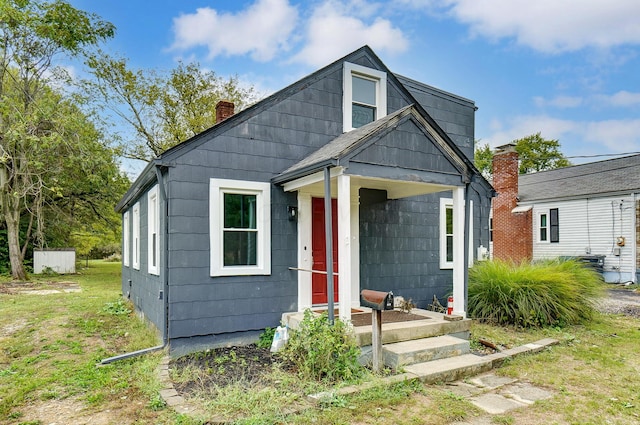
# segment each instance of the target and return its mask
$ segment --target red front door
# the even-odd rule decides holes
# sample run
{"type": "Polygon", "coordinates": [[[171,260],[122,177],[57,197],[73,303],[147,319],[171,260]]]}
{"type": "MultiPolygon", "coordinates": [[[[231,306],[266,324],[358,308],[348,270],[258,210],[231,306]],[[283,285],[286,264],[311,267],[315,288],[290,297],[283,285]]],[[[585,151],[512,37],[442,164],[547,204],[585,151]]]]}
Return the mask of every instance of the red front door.
{"type": "MultiPolygon", "coordinates": [[[[323,271],[327,271],[326,252],[325,211],[323,198],[312,198],[312,248],[313,270],[323,271]]],[[[312,304],[324,304],[328,303],[327,292],[327,274],[312,273],[312,304]]],[[[337,231],[337,201],[332,198],[332,230],[333,252],[333,272],[338,273],[337,231]]],[[[334,276],[334,301],[338,302],[338,276],[334,276]]]]}

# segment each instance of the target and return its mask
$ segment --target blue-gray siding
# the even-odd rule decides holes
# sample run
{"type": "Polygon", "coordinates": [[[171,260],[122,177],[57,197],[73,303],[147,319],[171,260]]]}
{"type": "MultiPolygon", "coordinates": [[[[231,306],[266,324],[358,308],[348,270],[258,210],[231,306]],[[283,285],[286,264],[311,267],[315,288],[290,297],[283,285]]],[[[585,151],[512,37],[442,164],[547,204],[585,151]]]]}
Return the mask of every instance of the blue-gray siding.
{"type": "MultiPolygon", "coordinates": [[[[224,340],[225,336],[245,334],[278,324],[283,312],[297,310],[297,273],[287,269],[297,263],[297,223],[288,220],[287,206],[297,205],[296,193],[285,193],[280,186],[271,186],[271,276],[210,277],[209,183],[211,178],[233,179],[266,182],[342,133],[342,65],[338,63],[307,79],[304,85],[289,89],[234,118],[235,125],[226,127],[225,131],[204,132],[189,142],[188,148],[173,150],[164,159],[166,167],[164,174],[168,201],[166,235],[161,230],[161,243],[166,245],[167,264],[169,337],[179,346],[205,341],[212,343],[224,340]]],[[[451,270],[439,270],[438,233],[439,195],[433,195],[394,201],[382,200],[380,191],[362,191],[360,223],[361,233],[361,286],[387,290],[391,280],[397,293],[425,304],[435,294],[441,295],[451,290],[451,270]]],[[[355,167],[403,167],[448,176],[447,184],[460,180],[455,169],[431,143],[425,144],[414,122],[404,123],[381,142],[353,157],[355,167]]],[[[473,156],[473,104],[447,95],[431,97],[428,89],[416,84],[410,91],[465,153],[473,156]]],[[[141,196],[141,271],[123,266],[123,293],[127,293],[131,279],[131,299],[160,330],[164,329],[164,300],[158,299],[165,276],[148,276],[146,258],[146,195],[141,196]]],[[[388,85],[388,112],[392,112],[414,101],[390,78],[388,85]]],[[[486,225],[482,226],[479,215],[474,223],[475,239],[488,238],[486,225]]],[[[350,59],[357,64],[376,68],[375,62],[366,53],[350,59]]]]}

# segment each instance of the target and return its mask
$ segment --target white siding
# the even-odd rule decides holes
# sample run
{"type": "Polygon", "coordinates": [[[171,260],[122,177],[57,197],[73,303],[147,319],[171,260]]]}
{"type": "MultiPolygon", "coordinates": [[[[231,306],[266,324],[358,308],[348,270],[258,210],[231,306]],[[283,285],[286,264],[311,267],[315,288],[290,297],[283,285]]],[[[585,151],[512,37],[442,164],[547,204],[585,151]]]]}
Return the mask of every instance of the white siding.
{"type": "Polygon", "coordinates": [[[533,208],[533,259],[553,258],[559,256],[606,255],[604,266],[605,279],[610,282],[631,280],[632,276],[635,272],[634,261],[635,247],[635,209],[632,195],[614,197],[576,200],[535,204],[533,208]],[[553,208],[558,208],[559,236],[559,243],[543,242],[539,241],[540,214],[547,213],[553,208]],[[615,241],[621,236],[625,238],[625,246],[619,248],[615,241]],[[620,255],[616,255],[618,247],[620,255]]]}

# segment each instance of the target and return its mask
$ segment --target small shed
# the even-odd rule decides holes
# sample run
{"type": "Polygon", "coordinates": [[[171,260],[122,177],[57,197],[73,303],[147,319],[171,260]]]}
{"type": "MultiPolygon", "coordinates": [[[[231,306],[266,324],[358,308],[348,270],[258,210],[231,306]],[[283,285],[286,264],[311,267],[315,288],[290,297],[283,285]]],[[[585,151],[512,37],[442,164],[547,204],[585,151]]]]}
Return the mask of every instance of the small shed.
{"type": "Polygon", "coordinates": [[[76,255],[75,248],[60,248],[56,249],[52,249],[34,250],[34,274],[40,274],[47,269],[51,269],[57,273],[64,274],[75,273],[76,271],[75,265],[76,261],[76,255]]]}

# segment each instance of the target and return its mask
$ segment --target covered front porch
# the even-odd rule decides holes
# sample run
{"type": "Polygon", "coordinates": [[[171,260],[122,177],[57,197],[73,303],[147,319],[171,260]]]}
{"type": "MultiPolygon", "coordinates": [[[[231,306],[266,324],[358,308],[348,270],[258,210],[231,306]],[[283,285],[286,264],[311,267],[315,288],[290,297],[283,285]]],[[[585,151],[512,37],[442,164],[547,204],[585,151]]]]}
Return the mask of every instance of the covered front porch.
{"type": "MultiPolygon", "coordinates": [[[[452,176],[429,177],[430,182],[410,180],[408,175],[384,176],[390,171],[386,168],[369,164],[356,164],[352,162],[348,168],[341,166],[326,166],[321,170],[289,181],[283,184],[284,191],[297,192],[297,241],[298,263],[290,268],[297,271],[298,311],[335,307],[340,319],[350,321],[353,309],[363,310],[360,304],[360,293],[361,289],[396,290],[393,270],[388,270],[388,286],[373,288],[362,284],[361,273],[362,267],[372,267],[361,263],[361,249],[370,250],[383,245],[388,245],[387,250],[394,249],[394,235],[423,228],[410,224],[416,221],[433,219],[428,212],[415,211],[411,216],[394,217],[393,211],[387,223],[375,225],[385,227],[384,231],[364,248],[361,244],[361,227],[370,228],[371,233],[376,233],[376,229],[361,220],[361,193],[372,194],[381,197],[383,201],[403,200],[444,192],[443,196],[452,201],[452,241],[452,254],[453,265],[450,279],[454,301],[454,314],[465,317],[465,269],[468,262],[465,238],[465,186],[460,184],[460,178],[452,176]],[[326,283],[332,281],[331,274],[334,282],[333,287],[326,283]],[[332,244],[334,249],[325,249],[332,244]]],[[[417,238],[435,238],[432,234],[412,235],[417,238]]],[[[437,240],[436,245],[448,242],[437,240]]],[[[436,260],[430,267],[438,267],[436,260]]],[[[447,222],[435,225],[447,226],[447,222]]],[[[430,209],[438,210],[437,205],[430,209]]]]}
{"type": "Polygon", "coordinates": [[[453,292],[455,314],[465,317],[466,273],[470,258],[469,241],[471,209],[471,202],[464,203],[473,180],[481,177],[473,165],[448,136],[419,106],[409,105],[382,118],[337,137],[272,179],[273,184],[282,186],[285,192],[297,192],[297,241],[298,263],[289,267],[297,271],[298,311],[324,304],[333,312],[334,301],[341,319],[350,320],[352,308],[360,307],[360,290],[365,289],[392,291],[397,295],[419,297],[425,305],[436,287],[441,294],[453,292]],[[326,288],[326,299],[321,298],[322,287],[326,288]],[[338,276],[330,286],[334,274],[338,276]]]}

